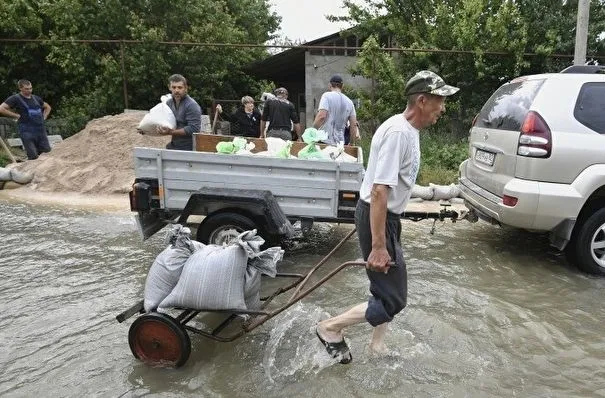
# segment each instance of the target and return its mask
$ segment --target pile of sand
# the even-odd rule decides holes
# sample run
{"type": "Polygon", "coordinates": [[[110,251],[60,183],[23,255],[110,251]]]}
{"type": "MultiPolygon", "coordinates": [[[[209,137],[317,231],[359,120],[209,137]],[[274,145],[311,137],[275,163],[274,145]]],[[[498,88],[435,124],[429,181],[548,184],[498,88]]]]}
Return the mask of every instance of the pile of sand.
{"type": "Polygon", "coordinates": [[[20,171],[34,173],[34,178],[28,187],[34,190],[45,192],[70,192],[86,194],[116,194],[129,192],[134,180],[133,147],[163,148],[170,141],[170,136],[148,136],[137,133],[136,129],[145,112],[129,112],[122,114],[104,117],[90,121],[82,131],[53,146],[51,152],[41,155],[38,159],[19,164],[14,167],[20,171]]]}

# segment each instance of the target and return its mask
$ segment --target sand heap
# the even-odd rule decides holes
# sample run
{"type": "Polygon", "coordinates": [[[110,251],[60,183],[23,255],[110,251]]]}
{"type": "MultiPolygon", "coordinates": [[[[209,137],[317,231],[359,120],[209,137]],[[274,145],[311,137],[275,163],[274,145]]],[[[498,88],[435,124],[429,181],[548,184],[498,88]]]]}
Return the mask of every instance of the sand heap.
{"type": "Polygon", "coordinates": [[[86,194],[116,194],[129,192],[134,179],[133,147],[163,148],[170,141],[170,136],[149,136],[137,134],[136,129],[145,112],[129,112],[122,114],[104,117],[90,121],[83,130],[59,143],[54,145],[50,153],[42,154],[38,159],[16,165],[15,168],[20,171],[33,173],[34,177],[29,187],[37,191],[50,192],[72,192],[86,194]]]}

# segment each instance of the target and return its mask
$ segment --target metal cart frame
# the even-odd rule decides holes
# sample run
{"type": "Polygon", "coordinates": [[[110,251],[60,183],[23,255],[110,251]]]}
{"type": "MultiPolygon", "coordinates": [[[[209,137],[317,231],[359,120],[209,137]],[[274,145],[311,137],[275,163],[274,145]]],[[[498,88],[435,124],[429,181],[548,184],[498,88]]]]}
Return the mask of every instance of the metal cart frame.
{"type": "MultiPolygon", "coordinates": [[[[330,258],[338,250],[357,232],[354,227],[333,249],[306,274],[290,273],[277,273],[276,278],[294,278],[294,282],[279,288],[268,296],[260,298],[263,303],[259,310],[227,310],[181,309],[180,315],[173,317],[165,313],[153,312],[145,313],[142,300],[115,317],[120,324],[136,314],[140,314],[131,325],[129,331],[129,345],[134,356],[147,364],[155,366],[180,367],[185,364],[189,357],[191,349],[191,344],[188,332],[194,333],[219,342],[230,342],[255,329],[297,303],[344,269],[349,267],[366,266],[366,262],[350,261],[340,264],[316,282],[310,284],[310,279],[330,258]],[[187,324],[201,313],[223,313],[227,316],[219,325],[211,329],[205,330],[187,324]],[[286,303],[278,307],[269,309],[270,303],[277,297],[294,289],[294,291],[286,303]],[[242,320],[241,328],[230,333],[225,330],[237,319],[242,320]],[[240,315],[247,316],[245,320],[240,315]]],[[[449,217],[454,223],[458,218],[458,212],[443,208],[439,213],[408,213],[405,217],[415,221],[430,219],[443,221],[449,217]]]]}

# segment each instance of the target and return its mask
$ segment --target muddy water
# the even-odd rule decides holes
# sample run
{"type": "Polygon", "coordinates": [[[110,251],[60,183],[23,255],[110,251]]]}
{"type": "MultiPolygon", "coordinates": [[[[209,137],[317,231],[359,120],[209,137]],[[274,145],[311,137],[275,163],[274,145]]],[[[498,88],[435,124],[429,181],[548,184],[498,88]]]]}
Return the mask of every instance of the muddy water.
{"type": "MultiPolygon", "coordinates": [[[[113,317],[141,298],[147,268],[163,247],[161,235],[140,243],[129,213],[99,212],[35,206],[0,201],[0,395],[11,397],[121,397],[155,396],[159,397],[408,396],[420,397],[559,396],[572,397],[605,396],[605,373],[602,364],[605,359],[605,311],[603,301],[605,279],[580,274],[549,246],[545,237],[505,230],[483,224],[439,223],[435,236],[429,234],[431,222],[404,222],[404,243],[410,278],[408,308],[391,324],[387,341],[392,352],[383,358],[370,357],[365,351],[370,328],[364,324],[351,329],[348,334],[355,362],[345,367],[329,360],[310,330],[318,319],[341,311],[367,297],[367,284],[362,269],[344,271],[291,309],[233,343],[217,343],[192,335],[192,354],[186,365],[178,370],[149,368],[133,358],[126,340],[131,319],[119,325],[113,317]]],[[[349,231],[350,227],[321,224],[314,229],[308,241],[289,244],[282,271],[306,271],[349,231]]],[[[326,264],[328,268],[359,256],[354,237],[326,264]]]]}

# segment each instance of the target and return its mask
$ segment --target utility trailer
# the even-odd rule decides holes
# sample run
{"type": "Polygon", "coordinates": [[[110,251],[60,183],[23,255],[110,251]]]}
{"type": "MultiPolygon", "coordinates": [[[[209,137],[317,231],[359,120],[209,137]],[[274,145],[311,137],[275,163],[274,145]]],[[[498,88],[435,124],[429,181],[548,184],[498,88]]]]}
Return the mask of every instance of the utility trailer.
{"type": "MultiPolygon", "coordinates": [[[[134,148],[135,181],[130,196],[131,210],[135,212],[138,226],[143,239],[147,239],[167,224],[176,222],[186,224],[190,216],[204,216],[197,230],[197,240],[206,243],[221,244],[229,241],[243,231],[254,229],[270,243],[276,243],[282,238],[292,235],[294,222],[300,221],[303,232],[316,222],[353,223],[355,209],[364,172],[362,148],[354,146],[345,146],[345,152],[355,158],[357,162],[338,162],[330,160],[308,160],[216,153],[216,143],[233,140],[232,136],[195,134],[193,138],[195,151],[183,151],[148,148],[134,148]]],[[[437,213],[407,212],[401,215],[414,220],[430,218],[437,219],[452,218],[453,212],[442,211],[437,213]]],[[[248,139],[256,144],[253,152],[267,151],[267,142],[263,139],[248,139]]],[[[291,154],[296,155],[306,144],[296,141],[291,147],[291,154]]]]}

